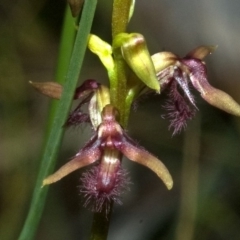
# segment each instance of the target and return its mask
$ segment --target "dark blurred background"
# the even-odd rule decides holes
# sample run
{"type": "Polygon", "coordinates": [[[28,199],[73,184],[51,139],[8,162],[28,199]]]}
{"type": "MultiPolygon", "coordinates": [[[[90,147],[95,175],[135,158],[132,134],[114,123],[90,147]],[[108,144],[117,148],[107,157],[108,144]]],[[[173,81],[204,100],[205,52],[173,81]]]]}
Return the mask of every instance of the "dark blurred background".
{"type": "MultiPolygon", "coordinates": [[[[188,130],[172,138],[172,132],[168,130],[168,122],[161,118],[164,95],[148,99],[139,105],[138,110],[131,115],[128,133],[143,146],[160,158],[168,167],[174,179],[174,188],[169,192],[162,183],[150,170],[124,159],[124,165],[128,170],[132,180],[131,190],[122,195],[123,206],[115,206],[110,227],[109,240],[227,240],[240,240],[240,135],[240,120],[212,107],[202,100],[195,91],[199,110],[195,119],[190,123],[188,130]]],[[[39,162],[48,112],[49,99],[42,97],[29,86],[28,81],[53,81],[55,72],[61,28],[66,1],[58,0],[40,0],[36,1],[24,0],[0,0],[0,240],[17,240],[27,214],[39,166],[39,162]]],[[[129,26],[129,31],[142,33],[146,37],[151,54],[165,50],[184,56],[188,51],[200,45],[219,45],[215,53],[206,59],[210,84],[228,93],[240,104],[240,13],[240,0],[214,0],[191,1],[181,0],[176,1],[162,0],[137,0],[135,13],[129,26]]],[[[82,199],[78,191],[80,174],[85,170],[79,170],[50,187],[45,209],[35,240],[67,240],[88,239],[93,214],[82,206],[82,199]]],[[[80,149],[90,136],[90,128],[85,127],[77,129],[67,130],[58,159],[57,168],[63,164],[80,149]]],[[[110,22],[112,1],[99,1],[92,32],[111,42],[110,22]]],[[[107,82],[107,76],[97,57],[88,51],[86,57],[80,79],[94,78],[102,82],[107,82]]]]}

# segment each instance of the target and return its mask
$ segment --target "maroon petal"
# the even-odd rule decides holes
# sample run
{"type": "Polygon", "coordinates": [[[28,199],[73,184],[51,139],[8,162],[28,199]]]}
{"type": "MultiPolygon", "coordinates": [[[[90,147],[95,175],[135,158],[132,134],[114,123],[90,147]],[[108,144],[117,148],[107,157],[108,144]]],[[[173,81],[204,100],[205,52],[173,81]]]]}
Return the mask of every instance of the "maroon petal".
{"type": "Polygon", "coordinates": [[[202,98],[215,107],[216,107],[226,112],[236,116],[240,116],[240,106],[231,96],[224,92],[218,89],[217,89],[210,85],[207,79],[207,72],[204,63],[198,60],[192,59],[188,59],[190,60],[184,60],[184,64],[188,66],[190,73],[190,79],[193,85],[201,94],[202,98]]]}
{"type": "Polygon", "coordinates": [[[101,142],[98,138],[97,140],[97,135],[94,135],[94,136],[85,146],[80,152],[76,154],[74,158],[63,166],[53,174],[49,176],[43,180],[43,186],[59,181],[61,179],[72,172],[78,169],[93,163],[101,157],[101,152],[99,148],[101,142]]]}
{"type": "Polygon", "coordinates": [[[169,190],[171,189],[173,185],[173,181],[171,176],[168,170],[164,164],[157,158],[141,147],[137,146],[137,144],[130,138],[125,134],[122,137],[122,141],[117,141],[119,144],[115,147],[120,151],[129,159],[142,165],[143,165],[151,170],[155,173],[156,173],[159,178],[161,178],[164,183],[169,190]]]}

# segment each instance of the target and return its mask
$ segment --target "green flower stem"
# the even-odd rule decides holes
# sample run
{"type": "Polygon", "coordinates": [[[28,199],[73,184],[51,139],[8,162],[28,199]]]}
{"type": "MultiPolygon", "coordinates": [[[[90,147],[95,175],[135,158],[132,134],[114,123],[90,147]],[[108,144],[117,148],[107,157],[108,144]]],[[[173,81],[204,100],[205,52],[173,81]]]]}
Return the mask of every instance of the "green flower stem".
{"type": "Polygon", "coordinates": [[[127,67],[125,62],[121,54],[119,49],[115,49],[113,52],[114,56],[115,66],[115,73],[116,79],[115,77],[114,81],[110,81],[110,91],[111,101],[114,106],[119,110],[120,116],[120,120],[119,120],[122,126],[124,127],[128,126],[126,121],[127,117],[125,113],[125,103],[127,91],[127,86],[126,69],[127,67]]]}
{"type": "MultiPolygon", "coordinates": [[[[120,122],[124,128],[127,126],[127,121],[128,117],[125,112],[125,103],[127,91],[127,83],[126,64],[123,58],[119,48],[115,48],[117,49],[113,49],[113,52],[115,64],[115,73],[114,78],[110,79],[110,90],[111,100],[113,105],[117,107],[120,113],[120,122]]],[[[133,0],[114,0],[113,6],[112,23],[112,35],[113,39],[118,33],[126,32],[127,24],[128,24],[130,8],[133,0]]]]}
{"type": "Polygon", "coordinates": [[[110,205],[110,211],[106,216],[106,209],[104,208],[103,207],[102,212],[96,213],[94,213],[94,215],[91,232],[90,240],[106,240],[108,235],[109,226],[110,222],[111,213],[113,205],[113,200],[110,205]]]}
{"type": "Polygon", "coordinates": [[[68,70],[66,80],[62,97],[59,103],[49,136],[44,149],[41,165],[37,181],[35,188],[31,205],[30,210],[21,233],[19,240],[28,240],[33,239],[34,236],[41,217],[47,193],[48,187],[41,188],[42,183],[43,179],[51,173],[54,167],[56,160],[57,155],[63,135],[64,130],[63,126],[67,117],[71,105],[72,99],[77,83],[85,52],[87,44],[88,37],[91,27],[96,7],[97,0],[87,0],[84,5],[82,15],[80,20],[79,27],[77,34],[68,70]]]}
{"type": "Polygon", "coordinates": [[[113,5],[112,24],[112,35],[113,39],[118,34],[124,32],[126,32],[127,24],[128,26],[130,8],[132,3],[132,0],[114,0],[113,5]]]}

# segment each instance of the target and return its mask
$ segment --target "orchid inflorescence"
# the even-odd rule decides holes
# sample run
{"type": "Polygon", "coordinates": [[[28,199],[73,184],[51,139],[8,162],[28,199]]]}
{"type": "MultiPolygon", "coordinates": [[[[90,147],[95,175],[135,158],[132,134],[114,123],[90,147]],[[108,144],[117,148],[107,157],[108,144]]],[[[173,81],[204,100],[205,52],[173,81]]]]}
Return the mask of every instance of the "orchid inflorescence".
{"type": "MultiPolygon", "coordinates": [[[[111,89],[115,87],[114,82],[116,78],[115,69],[115,61],[112,55],[113,51],[117,52],[125,62],[129,72],[127,81],[126,102],[131,95],[130,105],[136,101],[144,95],[156,92],[168,91],[168,99],[163,107],[167,112],[164,116],[170,120],[170,128],[173,128],[173,134],[179,134],[181,130],[186,128],[188,120],[192,119],[198,109],[194,97],[191,92],[191,87],[195,88],[208,103],[233,115],[240,116],[240,106],[226,93],[211,86],[207,79],[207,71],[203,59],[216,49],[212,46],[201,46],[195,49],[182,58],[170,52],[161,52],[150,56],[143,35],[136,33],[123,33],[116,36],[112,47],[95,35],[90,35],[88,45],[89,49],[98,56],[107,70],[110,81],[110,88],[92,79],[86,80],[81,86],[76,89],[73,99],[80,99],[80,103],[67,119],[65,126],[75,126],[85,122],[90,123],[93,129],[93,136],[85,145],[72,159],[53,174],[44,179],[43,186],[56,182],[70,173],[80,168],[93,164],[92,169],[83,175],[80,191],[86,198],[86,205],[91,205],[93,211],[101,211],[104,205],[109,206],[111,201],[121,203],[119,198],[122,191],[126,189],[129,182],[126,171],[121,167],[121,160],[123,155],[130,160],[138,163],[152,170],[164,183],[169,190],[173,187],[173,180],[166,166],[157,158],[135,142],[127,133],[122,125],[121,116],[121,111],[112,99],[111,89]],[[88,112],[84,112],[82,107],[88,104],[88,112]]],[[[42,93],[52,98],[60,99],[64,88],[56,82],[30,83],[42,93]]]]}

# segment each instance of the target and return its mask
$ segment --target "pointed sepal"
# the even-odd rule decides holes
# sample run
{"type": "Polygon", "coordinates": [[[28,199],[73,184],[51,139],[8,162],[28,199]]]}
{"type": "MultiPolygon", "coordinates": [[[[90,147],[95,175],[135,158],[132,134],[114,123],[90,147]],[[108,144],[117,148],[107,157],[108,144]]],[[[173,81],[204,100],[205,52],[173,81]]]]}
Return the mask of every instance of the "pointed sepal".
{"type": "Polygon", "coordinates": [[[218,108],[226,112],[236,116],[240,116],[240,106],[231,96],[224,92],[211,86],[207,79],[207,73],[206,68],[204,63],[198,60],[192,59],[185,59],[187,60],[183,60],[183,62],[188,68],[190,72],[189,76],[192,83],[196,90],[199,91],[203,99],[213,106],[218,108]]]}
{"type": "Polygon", "coordinates": [[[230,114],[240,117],[240,106],[231,96],[224,92],[211,86],[206,87],[208,88],[202,88],[203,90],[201,94],[202,98],[206,101],[213,106],[222,110],[230,114]]]}
{"type": "Polygon", "coordinates": [[[138,163],[148,168],[154,172],[164,183],[169,190],[173,187],[173,181],[171,176],[168,170],[164,164],[157,158],[141,147],[137,146],[135,142],[127,136],[125,135],[122,140],[122,144],[118,146],[118,149],[130,160],[138,163]]]}
{"type": "Polygon", "coordinates": [[[44,95],[54,99],[60,99],[63,91],[63,86],[55,82],[35,82],[29,81],[30,84],[39,92],[44,95]]]}
{"type": "Polygon", "coordinates": [[[193,58],[197,59],[202,60],[207,56],[210,54],[211,54],[216,50],[218,46],[216,45],[214,46],[200,46],[194,49],[187,54],[185,58],[193,58]]]}
{"type": "Polygon", "coordinates": [[[85,146],[79,153],[77,153],[73,159],[64,165],[58,170],[53,174],[49,176],[43,180],[42,187],[46,185],[48,185],[58,181],[72,172],[83,167],[93,163],[101,157],[101,152],[99,148],[100,142],[97,138],[96,134],[85,146]]]}

